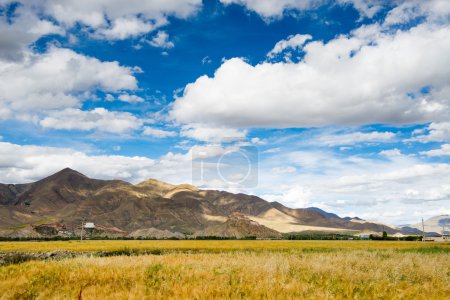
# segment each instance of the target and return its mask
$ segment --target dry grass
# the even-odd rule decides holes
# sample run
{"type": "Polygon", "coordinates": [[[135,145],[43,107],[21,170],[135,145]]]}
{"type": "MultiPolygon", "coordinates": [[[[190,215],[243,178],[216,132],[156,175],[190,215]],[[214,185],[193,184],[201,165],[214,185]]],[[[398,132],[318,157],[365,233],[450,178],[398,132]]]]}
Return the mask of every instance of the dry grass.
{"type": "MultiPolygon", "coordinates": [[[[245,250],[258,251],[307,249],[373,249],[403,249],[418,248],[422,249],[435,247],[437,244],[433,243],[411,242],[383,241],[312,241],[266,240],[226,240],[222,241],[218,240],[143,240],[87,240],[82,242],[77,241],[23,242],[0,242],[0,252],[5,251],[53,251],[57,250],[78,251],[108,251],[121,250],[125,248],[140,250],[195,250],[218,251],[228,251],[245,250]]],[[[450,249],[450,243],[440,244],[440,246],[450,249]]]]}
{"type": "MultiPolygon", "coordinates": [[[[357,242],[261,241],[150,241],[140,242],[126,241],[92,241],[78,246],[98,250],[115,249],[126,244],[130,247],[170,249],[204,249],[204,253],[170,253],[163,255],[100,257],[83,256],[57,261],[34,261],[0,268],[0,299],[80,299],[106,299],[209,299],[213,298],[284,299],[448,299],[450,276],[449,245],[410,243],[357,242]],[[260,250],[250,251],[252,244],[260,250]],[[278,251],[277,247],[290,250],[278,251]],[[235,250],[231,251],[217,251],[218,249],[235,250]]],[[[54,251],[56,246],[71,245],[72,243],[49,242],[45,243],[9,243],[24,250],[26,245],[54,251]]],[[[8,244],[2,243],[0,249],[4,251],[8,244]]]]}

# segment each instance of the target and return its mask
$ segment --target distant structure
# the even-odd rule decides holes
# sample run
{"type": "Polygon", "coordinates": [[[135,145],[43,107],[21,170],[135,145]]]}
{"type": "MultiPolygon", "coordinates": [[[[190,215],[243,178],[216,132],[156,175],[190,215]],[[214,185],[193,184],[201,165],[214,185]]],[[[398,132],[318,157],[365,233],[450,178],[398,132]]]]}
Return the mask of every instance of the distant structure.
{"type": "Polygon", "coordinates": [[[42,224],[34,226],[33,227],[34,230],[41,234],[48,235],[70,236],[73,234],[67,229],[66,225],[65,225],[61,223],[48,223],[46,224],[42,224]]]}
{"type": "Polygon", "coordinates": [[[92,222],[86,222],[83,227],[86,229],[95,229],[95,224],[92,222]]]}
{"type": "Polygon", "coordinates": [[[426,236],[425,229],[424,220],[422,217],[422,231],[423,235],[422,237],[422,241],[426,241],[426,236]]]}
{"type": "Polygon", "coordinates": [[[407,236],[401,233],[398,232],[391,235],[391,237],[397,238],[402,238],[407,236]]]}
{"type": "Polygon", "coordinates": [[[381,234],[379,232],[371,231],[366,231],[355,234],[362,240],[370,240],[371,236],[381,237],[381,234]]]}
{"type": "Polygon", "coordinates": [[[450,242],[450,235],[446,235],[448,234],[445,235],[429,237],[425,237],[424,241],[431,242],[450,242]]]}

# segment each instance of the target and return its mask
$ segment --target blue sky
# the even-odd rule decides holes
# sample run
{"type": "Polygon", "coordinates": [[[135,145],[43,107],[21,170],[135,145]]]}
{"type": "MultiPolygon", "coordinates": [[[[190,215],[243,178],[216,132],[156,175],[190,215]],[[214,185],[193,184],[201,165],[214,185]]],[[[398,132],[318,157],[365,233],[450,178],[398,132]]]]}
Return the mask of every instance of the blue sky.
{"type": "Polygon", "coordinates": [[[422,217],[450,213],[450,117],[450,4],[446,0],[416,1],[345,0],[331,1],[174,0],[120,1],[95,0],[84,3],[73,0],[52,1],[0,0],[0,182],[16,183],[37,180],[65,167],[71,167],[95,178],[118,178],[135,183],[152,177],[174,183],[189,182],[203,187],[250,193],[294,207],[316,206],[339,214],[398,224],[415,223],[422,217]],[[198,178],[202,159],[202,181],[198,178]]]}

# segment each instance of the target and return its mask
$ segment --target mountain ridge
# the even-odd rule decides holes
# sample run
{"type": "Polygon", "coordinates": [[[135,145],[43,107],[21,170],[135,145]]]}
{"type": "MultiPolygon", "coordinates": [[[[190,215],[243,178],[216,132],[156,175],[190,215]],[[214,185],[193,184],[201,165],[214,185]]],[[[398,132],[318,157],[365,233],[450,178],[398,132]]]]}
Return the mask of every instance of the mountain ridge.
{"type": "Polygon", "coordinates": [[[210,190],[202,190],[188,184],[173,185],[154,179],[149,179],[134,185],[121,180],[108,180],[92,179],[75,170],[67,168],[33,183],[14,185],[0,184],[0,235],[13,236],[25,227],[45,223],[61,223],[75,232],[82,219],[88,220],[106,228],[114,228],[127,233],[148,228],[191,234],[203,232],[231,232],[248,234],[255,230],[260,238],[266,233],[274,236],[273,230],[279,233],[298,232],[309,230],[340,232],[381,231],[385,230],[391,233],[398,232],[397,229],[370,222],[354,222],[330,213],[331,217],[319,212],[306,209],[295,209],[289,208],[278,202],[269,202],[259,197],[241,193],[235,194],[224,191],[210,190]],[[244,219],[237,221],[233,216],[242,215],[244,219]],[[247,223],[247,219],[256,223],[247,223]],[[230,226],[234,226],[231,231],[230,226]]]}

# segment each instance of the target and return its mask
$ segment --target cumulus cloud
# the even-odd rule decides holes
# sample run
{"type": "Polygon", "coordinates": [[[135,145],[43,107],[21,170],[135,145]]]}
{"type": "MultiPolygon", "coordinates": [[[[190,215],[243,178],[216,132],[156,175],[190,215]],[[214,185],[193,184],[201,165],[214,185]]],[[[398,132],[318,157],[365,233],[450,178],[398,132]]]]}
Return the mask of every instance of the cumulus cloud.
{"type": "Polygon", "coordinates": [[[121,94],[118,98],[118,100],[125,102],[131,103],[144,102],[145,100],[143,98],[136,95],[125,94],[121,94]]]}
{"type": "Polygon", "coordinates": [[[266,55],[270,58],[274,57],[278,54],[282,52],[287,49],[297,50],[301,48],[305,43],[308,40],[312,39],[312,36],[307,34],[305,35],[298,34],[294,35],[290,35],[287,39],[277,42],[273,49],[266,55]]]}
{"type": "Polygon", "coordinates": [[[157,128],[149,127],[144,127],[143,134],[144,135],[151,136],[157,138],[177,137],[177,133],[173,131],[169,131],[163,130],[157,128]]]}
{"type": "Polygon", "coordinates": [[[415,132],[419,133],[407,141],[416,141],[424,143],[431,142],[444,142],[450,140],[450,122],[434,122],[430,124],[425,129],[415,132]]]}
{"type": "MultiPolygon", "coordinates": [[[[133,0],[124,2],[121,0],[97,0],[89,1],[67,0],[60,1],[44,0],[32,1],[18,0],[26,10],[38,15],[43,15],[52,19],[59,25],[67,29],[71,29],[78,24],[87,28],[92,37],[113,40],[119,40],[137,36],[152,31],[168,22],[168,17],[173,16],[179,18],[186,18],[193,15],[202,7],[202,0],[133,0]]],[[[4,5],[14,1],[3,1],[4,5]]]]}
{"type": "Polygon", "coordinates": [[[103,37],[109,40],[123,40],[131,37],[135,37],[151,31],[160,24],[154,24],[148,23],[142,20],[137,17],[125,17],[114,20],[112,26],[108,28],[103,28],[96,31],[96,36],[103,37]]]}
{"type": "Polygon", "coordinates": [[[158,33],[154,36],[152,40],[148,41],[149,44],[154,47],[162,48],[166,49],[173,48],[174,46],[173,42],[169,41],[169,36],[166,32],[162,31],[158,31],[158,33]]]}
{"type": "Polygon", "coordinates": [[[407,222],[415,222],[416,216],[412,215],[417,212],[424,216],[433,216],[427,211],[437,206],[447,207],[450,203],[450,193],[448,188],[450,177],[450,165],[445,163],[431,163],[422,161],[419,157],[404,155],[395,149],[383,153],[390,159],[380,159],[375,156],[343,156],[337,153],[320,151],[282,151],[274,153],[260,162],[259,193],[274,201],[279,201],[296,207],[313,206],[321,207],[343,215],[357,211],[356,215],[364,217],[366,215],[373,220],[388,222],[403,220],[407,222]],[[287,175],[273,170],[294,168],[298,171],[287,175]],[[289,190],[298,191],[298,199],[287,195],[289,190]],[[389,216],[384,214],[393,210],[401,212],[396,216],[389,216]],[[307,191],[306,203],[301,191],[307,191]]]}
{"type": "Polygon", "coordinates": [[[319,145],[332,146],[330,147],[345,145],[351,145],[359,143],[380,143],[392,141],[396,136],[396,134],[391,132],[382,132],[374,131],[372,132],[356,132],[344,134],[340,134],[326,135],[328,134],[320,135],[313,139],[311,143],[319,145]]]}
{"type": "Polygon", "coordinates": [[[91,155],[71,149],[28,145],[19,145],[1,142],[0,145],[0,182],[9,183],[22,183],[38,180],[62,169],[68,167],[81,171],[87,175],[99,178],[112,179],[114,178],[135,181],[146,178],[151,175],[151,170],[155,165],[155,161],[151,159],[143,157],[129,157],[113,155],[91,155]]]}
{"type": "MultiPolygon", "coordinates": [[[[219,145],[210,145],[194,146],[184,153],[174,153],[170,152],[155,159],[139,156],[105,155],[92,154],[68,148],[63,148],[28,145],[22,145],[0,142],[0,183],[25,183],[39,180],[67,167],[77,170],[90,177],[102,179],[121,179],[133,183],[137,183],[152,178],[175,184],[186,183],[192,183],[192,160],[200,156],[204,159],[218,157],[237,148],[233,146],[223,147],[219,145]]],[[[205,177],[211,181],[205,181],[206,187],[219,187],[213,178],[217,178],[217,165],[205,163],[205,174],[213,175],[205,177]]],[[[220,187],[233,189],[225,182],[221,182],[220,187]]]]}
{"type": "MultiPolygon", "coordinates": [[[[11,60],[16,61],[23,58],[23,52],[27,50],[28,46],[36,41],[43,36],[51,34],[64,34],[64,30],[60,27],[47,20],[42,20],[32,13],[20,6],[17,9],[13,22],[9,22],[0,12],[0,60],[11,60]]],[[[1,1],[0,3],[0,9],[1,7],[1,1]]]]}
{"type": "Polygon", "coordinates": [[[353,5],[354,8],[359,12],[362,17],[366,17],[371,18],[387,4],[385,0],[338,0],[337,3],[341,5],[353,5]]]}
{"type": "Polygon", "coordinates": [[[270,194],[264,195],[264,198],[270,201],[274,201],[286,204],[290,207],[299,208],[305,208],[309,206],[311,195],[311,191],[307,188],[300,185],[296,185],[290,187],[286,186],[282,187],[282,192],[278,194],[270,194]]]}
{"type": "Polygon", "coordinates": [[[348,125],[357,125],[378,123],[393,124],[416,123],[448,119],[450,92],[450,55],[450,27],[426,24],[422,24],[408,30],[391,33],[383,31],[378,25],[364,26],[354,31],[349,36],[340,36],[326,43],[319,41],[312,41],[305,44],[303,48],[305,55],[299,63],[261,63],[254,66],[239,58],[234,58],[225,62],[216,71],[213,77],[203,76],[185,87],[184,94],[175,101],[170,116],[181,123],[200,123],[238,127],[300,127],[321,126],[333,124],[348,125]],[[419,91],[426,86],[431,87],[430,93],[424,95],[419,91]]]}
{"type": "Polygon", "coordinates": [[[88,131],[93,130],[114,133],[123,133],[138,129],[143,125],[143,121],[131,114],[126,112],[109,111],[103,108],[96,108],[90,111],[85,111],[77,109],[69,108],[64,110],[49,112],[48,116],[40,121],[40,125],[46,128],[65,130],[79,130],[88,131]]]}
{"type": "MultiPolygon", "coordinates": [[[[22,145],[0,142],[0,183],[24,183],[39,180],[67,167],[77,170],[90,177],[102,179],[121,179],[133,183],[137,183],[147,179],[154,178],[176,184],[191,182],[192,151],[195,147],[183,154],[174,154],[170,152],[155,159],[141,156],[101,155],[92,154],[68,148],[64,148],[28,145],[22,145]]],[[[212,146],[205,146],[204,150],[212,152],[212,146]]]]}
{"type": "Polygon", "coordinates": [[[439,149],[435,149],[433,150],[420,152],[420,154],[430,156],[449,156],[450,154],[450,144],[442,144],[439,149]]]}
{"type": "Polygon", "coordinates": [[[224,126],[220,127],[214,127],[204,126],[197,124],[191,124],[183,126],[180,134],[182,137],[186,137],[200,141],[209,142],[229,142],[241,140],[245,139],[247,135],[247,130],[240,130],[224,126]]]}
{"type": "Polygon", "coordinates": [[[103,62],[95,58],[85,56],[68,49],[52,48],[45,53],[37,54],[27,52],[24,61],[16,62],[10,62],[0,61],[0,107],[12,111],[24,112],[31,111],[41,111],[78,106],[87,93],[99,90],[114,92],[122,90],[135,90],[137,86],[137,81],[133,74],[133,69],[128,67],[120,66],[118,62],[103,62]]]}
{"type": "Polygon", "coordinates": [[[402,155],[401,151],[399,149],[395,148],[396,149],[383,150],[378,153],[382,156],[384,156],[389,158],[398,157],[402,155]]]}
{"type": "MultiPolygon", "coordinates": [[[[265,19],[281,18],[284,13],[291,11],[306,11],[315,9],[325,4],[335,3],[329,0],[280,0],[276,1],[270,0],[220,0],[220,2],[226,5],[233,4],[238,4],[243,6],[247,9],[253,11],[265,19]]],[[[380,0],[338,0],[336,3],[340,5],[352,5],[363,17],[372,17],[383,7],[384,1],[380,0]]]]}
{"type": "Polygon", "coordinates": [[[426,1],[416,0],[409,0],[407,1],[402,1],[399,5],[395,7],[390,11],[386,17],[385,21],[385,25],[402,24],[407,23],[411,21],[420,17],[423,17],[432,22],[447,22],[450,14],[450,2],[446,0],[430,0],[426,1]]]}

